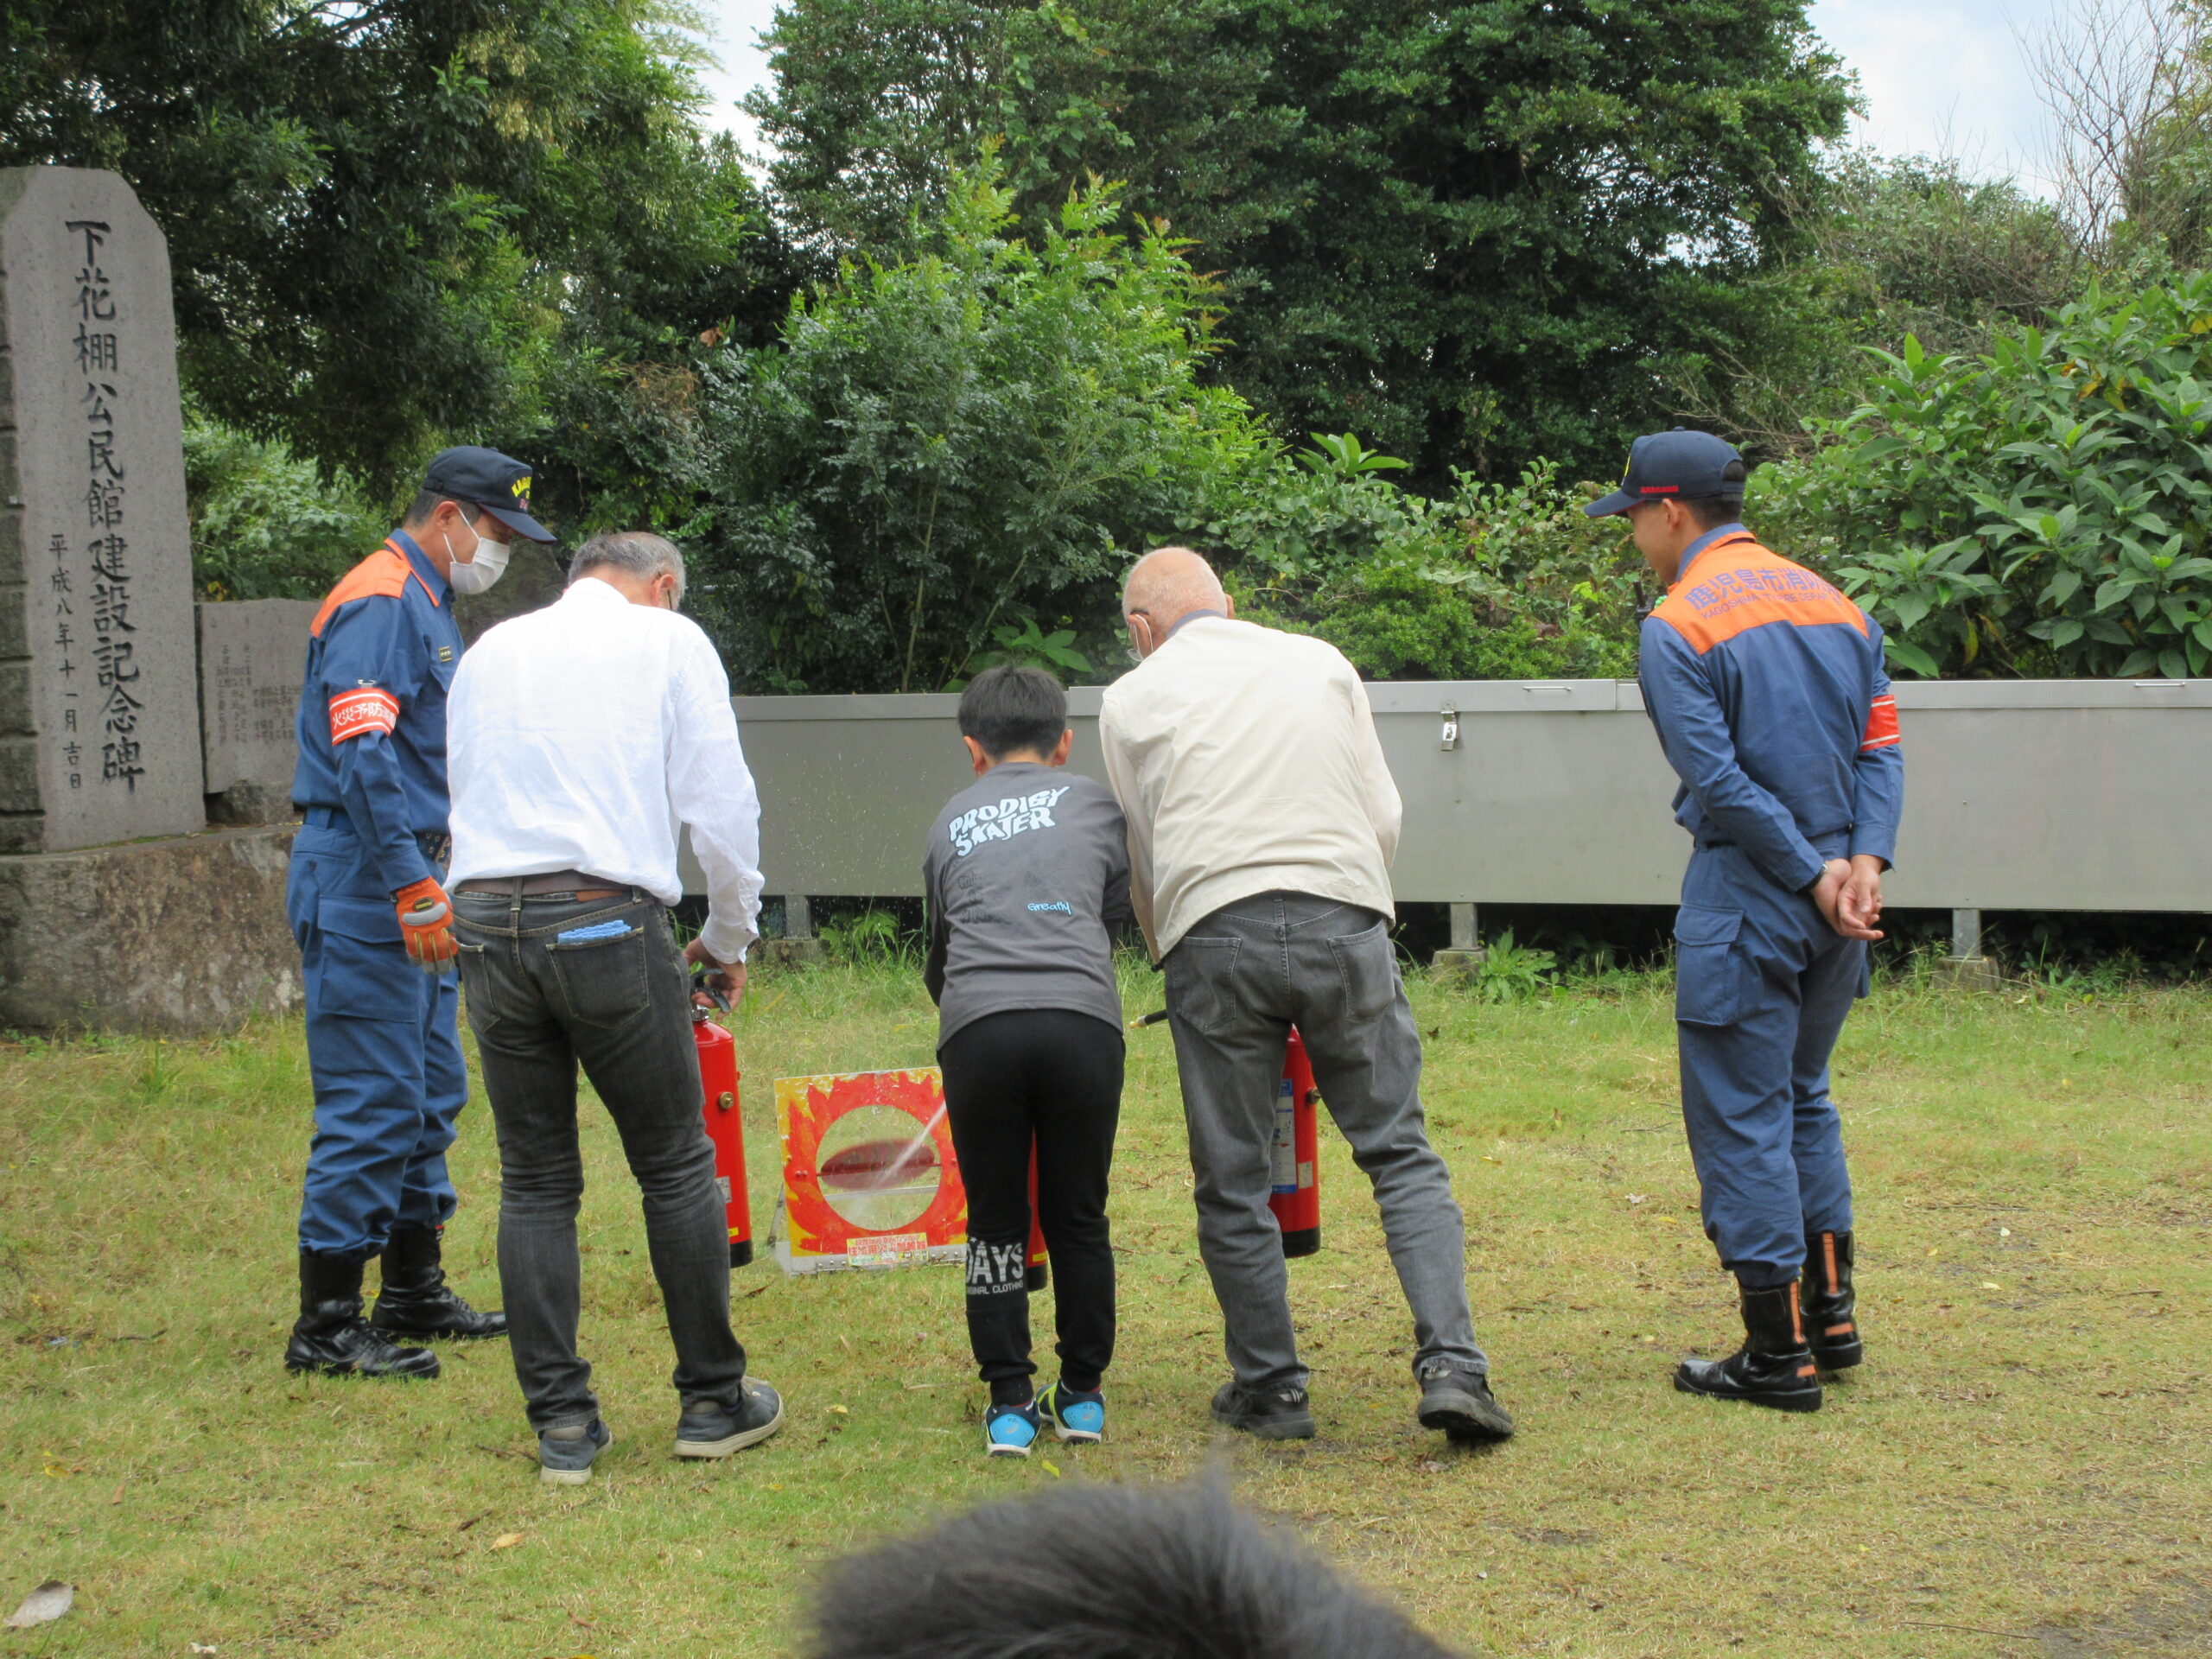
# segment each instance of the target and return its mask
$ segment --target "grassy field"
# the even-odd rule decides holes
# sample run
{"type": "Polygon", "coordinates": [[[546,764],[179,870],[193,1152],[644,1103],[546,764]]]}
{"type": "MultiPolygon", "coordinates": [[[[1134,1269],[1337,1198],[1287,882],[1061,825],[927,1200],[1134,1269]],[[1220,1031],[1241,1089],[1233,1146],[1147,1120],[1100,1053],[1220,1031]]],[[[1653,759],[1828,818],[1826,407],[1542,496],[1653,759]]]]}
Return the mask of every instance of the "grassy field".
{"type": "MultiPolygon", "coordinates": [[[[824,1555],[947,1508],[1062,1479],[1178,1479],[1221,1467],[1244,1501],[1287,1520],[1447,1640],[1477,1654],[2159,1655],[2212,1653],[2212,1406],[2202,1362],[2212,1338],[2212,999],[2197,991],[1974,996],[1908,985],[1878,993],[1847,1028],[1837,1069],[1859,1187],[1866,1368],[1808,1419],[1694,1401],[1667,1387],[1675,1357],[1730,1342],[1733,1307],[1700,1230],[1676,1109],[1665,985],[1624,976],[1599,987],[1497,1007],[1416,982],[1433,1135],[1456,1169],[1478,1325],[1522,1434],[1496,1451],[1450,1450],[1412,1423],[1407,1325],[1372,1213],[1339,1140],[1325,1134],[1325,1250],[1292,1270],[1322,1435],[1303,1447],[1224,1442],[1205,1412],[1223,1370],[1217,1319],[1194,1249],[1172,1053],[1164,1029],[1134,1034],[1115,1210],[1124,1279],[1110,1444],[1005,1467],[981,1458],[954,1271],[786,1280],[765,1262],[736,1276],[739,1331],[791,1412],[781,1439],[719,1465],[673,1462],[670,1363],[634,1198],[603,1115],[587,1118],[585,1341],[619,1444],[581,1491],[540,1488],[504,1345],[448,1346],[440,1382],[378,1386],[288,1379],[278,1359],[295,1299],[292,1233],[309,1096],[296,1023],[198,1045],[112,1039],[0,1046],[0,1602],[51,1576],[79,1586],[76,1611],[0,1648],[38,1655],[324,1655],[527,1659],[791,1652],[798,1596],[824,1555]]],[[[780,1074],[927,1062],[934,1025],[912,976],[833,968],[771,979],[734,1018],[752,1141],[755,1215],[766,1224],[777,1160],[767,1080],[780,1074]]],[[[480,1100],[464,1116],[448,1257],[466,1293],[494,1306],[495,1152],[480,1100]]],[[[1158,1005],[1157,978],[1132,969],[1131,1011],[1158,1005]]]]}

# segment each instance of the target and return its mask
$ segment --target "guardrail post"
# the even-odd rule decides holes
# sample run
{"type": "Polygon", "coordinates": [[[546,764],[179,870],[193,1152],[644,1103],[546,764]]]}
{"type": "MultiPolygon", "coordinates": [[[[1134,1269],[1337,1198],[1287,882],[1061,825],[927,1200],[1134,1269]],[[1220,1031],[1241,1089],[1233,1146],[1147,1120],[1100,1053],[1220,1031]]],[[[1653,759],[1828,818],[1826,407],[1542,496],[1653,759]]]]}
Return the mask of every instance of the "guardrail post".
{"type": "Polygon", "coordinates": [[[804,894],[784,894],[785,924],[782,937],[760,941],[754,949],[758,957],[775,966],[791,967],[823,961],[825,948],[812,931],[810,908],[804,894]]]}
{"type": "Polygon", "coordinates": [[[1967,989],[1995,990],[2002,988],[2002,976],[1995,963],[1982,953],[1982,913],[1979,908],[1955,908],[1952,912],[1952,957],[1937,963],[1938,982],[1967,989]]]}
{"type": "Polygon", "coordinates": [[[1432,963],[1432,974],[1440,980],[1461,981],[1471,978],[1487,956],[1478,938],[1477,906],[1472,902],[1450,903],[1450,946],[1435,953],[1432,963]]]}

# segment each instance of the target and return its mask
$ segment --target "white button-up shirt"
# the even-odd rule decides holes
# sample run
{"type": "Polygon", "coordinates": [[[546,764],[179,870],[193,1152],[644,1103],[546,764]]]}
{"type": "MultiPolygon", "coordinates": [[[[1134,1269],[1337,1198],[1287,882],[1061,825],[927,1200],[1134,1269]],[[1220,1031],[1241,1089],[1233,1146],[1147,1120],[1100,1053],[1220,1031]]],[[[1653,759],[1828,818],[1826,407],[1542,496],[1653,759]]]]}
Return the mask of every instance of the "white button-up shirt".
{"type": "Polygon", "coordinates": [[[1395,914],[1388,871],[1399,842],[1402,805],[1379,743],[1366,690],[1349,661],[1325,641],[1202,614],[1180,624],[1149,658],[1105,691],[1099,734],[1106,771],[1128,823],[1133,906],[1155,959],[1166,957],[1198,920],[1236,900],[1276,890],[1293,891],[1395,914]]]}
{"type": "Polygon", "coordinates": [[[464,655],[449,694],[448,732],[453,847],[448,883],[575,869],[616,886],[639,886],[671,906],[679,900],[678,825],[689,827],[693,851],[706,875],[709,912],[700,938],[719,962],[740,961],[755,938],[760,889],[757,789],[741,747],[726,673],[708,638],[694,621],[668,610],[632,604],[613,585],[586,576],[551,606],[497,625],[464,655]]]}

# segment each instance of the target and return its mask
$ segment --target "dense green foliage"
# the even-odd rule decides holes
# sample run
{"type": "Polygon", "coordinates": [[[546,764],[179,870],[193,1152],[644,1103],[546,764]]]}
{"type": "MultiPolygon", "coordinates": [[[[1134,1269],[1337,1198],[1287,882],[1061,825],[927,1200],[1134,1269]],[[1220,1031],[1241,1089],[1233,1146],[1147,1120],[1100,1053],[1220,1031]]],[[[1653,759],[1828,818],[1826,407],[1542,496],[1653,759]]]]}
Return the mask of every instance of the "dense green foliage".
{"type": "Polygon", "coordinates": [[[1371,474],[1346,475],[1341,456],[1316,453],[1306,469],[1277,468],[1241,502],[1236,518],[1201,527],[1200,543],[1243,556],[1229,575],[1243,615],[1330,639],[1370,678],[1537,678],[1631,677],[1635,671],[1637,556],[1618,521],[1592,521],[1580,510],[1588,493],[1560,487],[1551,467],[1533,467],[1512,486],[1485,484],[1462,473],[1447,495],[1433,499],[1407,491],[1371,474]]]}
{"type": "Polygon", "coordinates": [[[1866,348],[1900,352],[1908,335],[1937,353],[1986,351],[1996,331],[2041,320],[2050,308],[2078,296],[2094,272],[2057,211],[2010,181],[1967,178],[1955,162],[1885,158],[1845,150],[1804,197],[1789,206],[1796,245],[1782,266],[1750,286],[1736,315],[1736,334],[1669,374],[1665,408],[1729,435],[1763,460],[1805,454],[1815,443],[1807,421],[1845,415],[1859,402],[1875,366],[1866,348]]]}
{"type": "Polygon", "coordinates": [[[257,440],[233,429],[193,418],[184,428],[184,447],[195,591],[211,599],[321,598],[348,569],[378,545],[388,524],[349,478],[327,479],[279,442],[257,440]]]}
{"type": "Polygon", "coordinates": [[[2198,676],[2212,657],[2212,276],[2196,274],[2119,295],[2096,290],[2057,311],[2047,327],[2001,332],[1986,356],[1924,354],[1915,342],[1887,362],[1869,402],[1847,418],[1817,425],[1823,447],[1806,462],[1758,476],[1754,522],[1786,527],[1884,622],[1893,665],[1920,675],[2198,676]]]}
{"type": "Polygon", "coordinates": [[[772,350],[726,353],[708,367],[701,422],[701,486],[708,501],[693,605],[717,633],[743,683],[766,690],[834,691],[932,689],[969,674],[1004,628],[1045,621],[1086,632],[1112,629],[1114,586],[1128,562],[1265,453],[1268,442],[1235,392],[1198,384],[1207,324],[1202,286],[1174,245],[1154,234],[1129,240],[1105,230],[1117,215],[1111,192],[1075,199],[1034,245],[1007,237],[1009,196],[988,166],[958,181],[929,251],[898,264],[848,264],[837,282],[794,307],[772,350]]]}
{"type": "Polygon", "coordinates": [[[1100,0],[791,0],[770,35],[779,86],[755,104],[768,134],[786,146],[775,181],[811,233],[843,247],[895,245],[915,205],[941,190],[948,169],[997,137],[1033,230],[1090,173],[1128,181],[1129,207],[1197,240],[1231,308],[1217,372],[1287,432],[1344,425],[1414,462],[1422,484],[1445,489],[1455,467],[1500,480],[1541,456],[1582,471],[1611,471],[1630,435],[1651,425],[1668,378],[1692,375],[1754,329],[1765,300],[1757,280],[1789,242],[1792,204],[1814,185],[1814,144],[1840,131],[1847,92],[1836,63],[1805,33],[1801,0],[1492,1],[1440,6],[1407,0],[1204,0],[1173,7],[1100,0]]]}
{"type": "MultiPolygon", "coordinates": [[[[544,431],[566,444],[582,405],[629,380],[626,365],[726,319],[773,320],[783,295],[760,200],[727,141],[703,138],[691,120],[700,98],[677,13],[657,0],[398,0],[364,6],[301,0],[10,0],[0,32],[0,165],[47,162],[111,168],[130,181],[169,237],[185,381],[209,415],[393,491],[442,439],[544,431]]],[[[575,445],[577,474],[621,472],[620,451],[575,445]]]]}

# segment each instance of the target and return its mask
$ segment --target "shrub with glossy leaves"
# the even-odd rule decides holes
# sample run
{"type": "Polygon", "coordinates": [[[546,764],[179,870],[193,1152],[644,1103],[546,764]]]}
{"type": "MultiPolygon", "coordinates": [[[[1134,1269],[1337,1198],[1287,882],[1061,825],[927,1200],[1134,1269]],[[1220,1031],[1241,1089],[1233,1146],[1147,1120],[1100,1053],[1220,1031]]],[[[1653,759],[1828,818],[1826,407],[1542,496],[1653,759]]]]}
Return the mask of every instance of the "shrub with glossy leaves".
{"type": "Polygon", "coordinates": [[[1781,550],[1822,566],[1884,624],[1892,669],[1917,676],[2198,677],[2212,658],[2212,275],[2192,274],[2124,293],[2093,289],[2054,314],[2049,327],[2000,333],[1986,356],[1929,356],[1914,341],[1885,362],[1870,401],[1844,420],[1815,424],[1826,446],[1808,461],[1754,475],[1751,518],[1781,550]]]}

